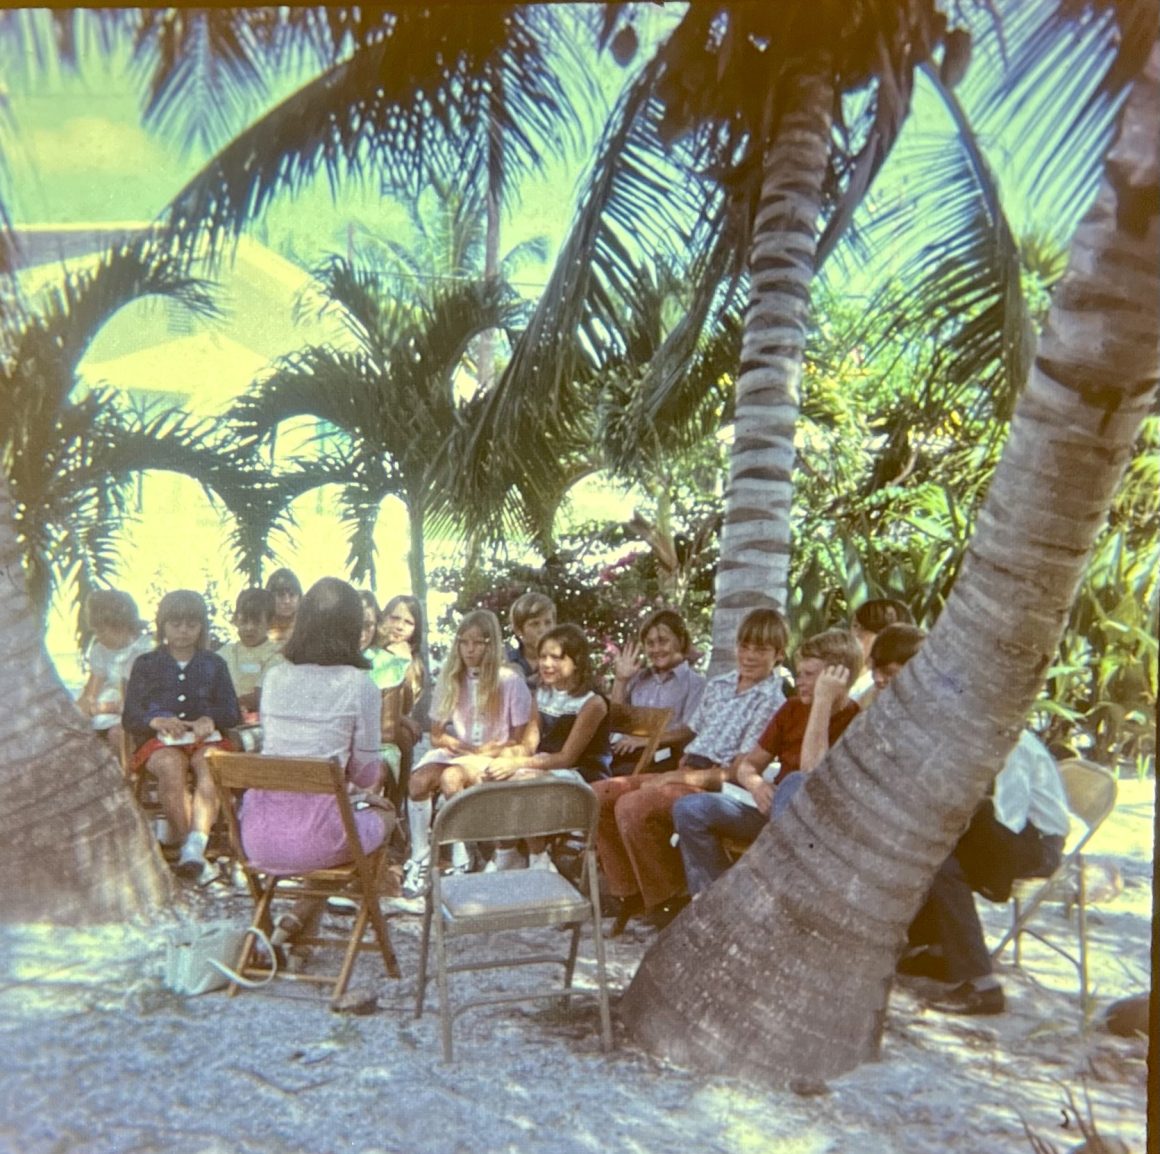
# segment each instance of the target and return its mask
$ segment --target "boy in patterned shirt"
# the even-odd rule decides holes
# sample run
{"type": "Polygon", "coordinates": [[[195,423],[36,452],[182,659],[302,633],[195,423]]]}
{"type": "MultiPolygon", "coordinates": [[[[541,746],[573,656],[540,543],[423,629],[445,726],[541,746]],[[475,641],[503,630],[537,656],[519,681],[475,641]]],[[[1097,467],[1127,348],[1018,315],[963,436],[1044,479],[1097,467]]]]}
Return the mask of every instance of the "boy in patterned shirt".
{"type": "Polygon", "coordinates": [[[649,910],[655,924],[665,924],[678,910],[686,887],[679,851],[672,845],[672,808],[679,797],[707,789],[714,790],[731,777],[736,759],[753,745],[785,699],[781,681],[775,672],[785,653],[789,638],[788,626],[779,611],[765,608],[752,611],[742,620],[737,639],[737,670],[710,680],[689,726],[695,732],[676,771],[600,780],[593,787],[601,802],[596,846],[609,893],[620,901],[616,933],[633,913],[649,910]]]}

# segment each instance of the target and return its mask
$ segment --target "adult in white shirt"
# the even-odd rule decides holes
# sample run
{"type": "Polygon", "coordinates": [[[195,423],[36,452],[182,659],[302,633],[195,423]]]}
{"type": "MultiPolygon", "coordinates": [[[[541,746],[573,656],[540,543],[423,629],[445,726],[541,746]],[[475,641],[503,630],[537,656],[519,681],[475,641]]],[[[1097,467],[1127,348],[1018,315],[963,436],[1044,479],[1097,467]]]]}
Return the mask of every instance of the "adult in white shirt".
{"type": "Polygon", "coordinates": [[[974,891],[996,902],[1007,901],[1015,878],[1048,877],[1058,868],[1070,822],[1066,794],[1053,756],[1034,735],[1025,731],[995,780],[992,795],[983,801],[955,849],[936,875],[930,892],[909,930],[911,949],[899,964],[900,971],[944,978],[955,987],[929,1003],[933,1009],[964,1014],[999,1014],[1005,1009],[1004,992],[994,976],[974,901],[974,891]]]}

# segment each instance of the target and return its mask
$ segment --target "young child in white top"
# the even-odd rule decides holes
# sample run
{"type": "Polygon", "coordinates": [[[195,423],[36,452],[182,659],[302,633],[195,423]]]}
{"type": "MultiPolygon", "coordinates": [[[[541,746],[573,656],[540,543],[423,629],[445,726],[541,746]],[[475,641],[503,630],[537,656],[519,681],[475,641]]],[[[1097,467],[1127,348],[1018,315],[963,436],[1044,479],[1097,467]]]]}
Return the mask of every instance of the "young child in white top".
{"type": "Polygon", "coordinates": [[[85,603],[86,622],[94,637],[87,655],[89,678],[78,700],[79,707],[91,720],[93,729],[102,735],[115,750],[119,750],[122,736],[121,716],[125,687],[133,663],[139,655],[153,648],[153,639],[143,631],[136,604],[129,594],[116,590],[96,590],[89,594],[85,603]]]}

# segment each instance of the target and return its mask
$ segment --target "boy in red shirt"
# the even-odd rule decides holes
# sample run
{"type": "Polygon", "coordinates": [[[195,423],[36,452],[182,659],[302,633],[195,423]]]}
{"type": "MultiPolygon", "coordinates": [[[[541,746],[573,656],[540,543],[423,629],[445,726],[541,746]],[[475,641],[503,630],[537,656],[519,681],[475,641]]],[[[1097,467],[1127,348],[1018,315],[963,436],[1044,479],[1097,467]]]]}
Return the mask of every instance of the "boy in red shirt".
{"type": "Polygon", "coordinates": [[[720,793],[699,793],[680,798],[672,808],[689,893],[694,896],[727,870],[730,863],[721,839],[753,841],[774,812],[781,812],[793,791],[781,784],[820,763],[828,749],[858,713],[858,707],[847,695],[862,666],[861,646],[848,630],[832,629],[807,639],[799,648],[795,664],[797,695],[780,707],[754,747],[736,763],[736,787],[727,783],[720,793]],[[773,783],[765,780],[762,773],[776,757],[780,769],[773,783]]]}

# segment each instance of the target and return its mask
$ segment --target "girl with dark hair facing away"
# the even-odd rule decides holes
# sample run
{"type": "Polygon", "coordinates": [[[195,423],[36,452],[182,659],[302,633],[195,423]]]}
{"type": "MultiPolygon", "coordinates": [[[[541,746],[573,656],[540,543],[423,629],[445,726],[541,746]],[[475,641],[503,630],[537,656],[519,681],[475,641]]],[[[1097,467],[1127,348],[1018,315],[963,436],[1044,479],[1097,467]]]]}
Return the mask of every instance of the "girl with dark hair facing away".
{"type": "MultiPolygon", "coordinates": [[[[380,693],[367,672],[369,663],[361,653],[362,604],[358,593],[346,582],[329,576],[316,582],[302,599],[293,634],[283,650],[283,662],[269,670],[260,702],[264,755],[338,759],[353,786],[371,790],[380,781],[380,693]]],[[[327,868],[349,861],[345,831],[333,797],[262,790],[248,790],[244,796],[240,816],[241,837],[247,857],[260,869],[283,874],[327,868]]],[[[384,818],[376,808],[355,810],[359,841],[367,852],[377,849],[387,833],[384,818]]],[[[310,900],[280,920],[273,940],[277,946],[293,938],[322,906],[310,900]]]]}
{"type": "Polygon", "coordinates": [[[204,747],[211,744],[230,749],[221,732],[240,723],[241,714],[226,663],[208,649],[208,615],[204,598],[193,590],[177,590],[162,597],[157,614],[157,648],[137,658],[130,672],[123,715],[125,728],[142,742],[133,758],[133,770],[143,769],[157,778],[159,800],[168,824],[168,844],[181,843],[177,872],[204,885],[216,878],[217,870],[204,859],[208,836],[218,812],[217,793],[204,758],[204,747]],[[187,783],[191,770],[194,778],[192,794],[187,783]]]}

